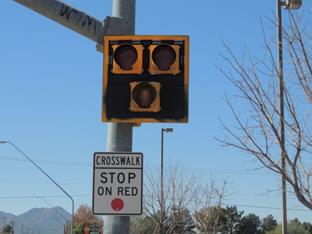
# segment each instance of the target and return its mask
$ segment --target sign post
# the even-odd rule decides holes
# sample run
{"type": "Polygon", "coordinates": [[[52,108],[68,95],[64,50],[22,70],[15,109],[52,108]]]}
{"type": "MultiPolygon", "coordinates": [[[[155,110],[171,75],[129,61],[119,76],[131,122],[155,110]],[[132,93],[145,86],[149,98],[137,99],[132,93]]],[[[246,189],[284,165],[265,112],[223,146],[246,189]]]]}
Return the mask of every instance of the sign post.
{"type": "Polygon", "coordinates": [[[99,152],[94,154],[93,186],[93,206],[92,204],[93,213],[99,215],[138,215],[142,214],[142,201],[143,169],[143,157],[142,153],[131,153],[126,152],[122,153],[114,152],[99,152]]]}

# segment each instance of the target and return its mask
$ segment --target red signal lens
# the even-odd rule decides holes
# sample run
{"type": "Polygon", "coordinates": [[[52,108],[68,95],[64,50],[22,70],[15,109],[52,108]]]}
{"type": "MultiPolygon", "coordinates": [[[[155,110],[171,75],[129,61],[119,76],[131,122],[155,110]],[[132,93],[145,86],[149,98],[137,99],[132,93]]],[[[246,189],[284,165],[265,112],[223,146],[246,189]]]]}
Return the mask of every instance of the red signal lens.
{"type": "Polygon", "coordinates": [[[119,198],[116,198],[112,200],[111,205],[111,206],[114,211],[120,211],[122,210],[124,206],[124,202],[123,200],[119,198]]]}
{"type": "Polygon", "coordinates": [[[171,67],[174,63],[176,59],[176,55],[175,51],[171,46],[165,45],[161,45],[159,46],[158,46],[154,49],[152,54],[152,58],[159,70],[163,71],[170,70],[171,67]]]}
{"type": "Polygon", "coordinates": [[[133,69],[133,66],[137,60],[138,56],[138,54],[135,48],[132,46],[128,44],[124,44],[126,45],[120,45],[119,48],[118,46],[114,52],[114,59],[121,69],[125,70],[129,70],[133,69]]]}
{"type": "Polygon", "coordinates": [[[141,83],[134,87],[132,94],[133,99],[136,104],[141,108],[150,108],[151,106],[154,102],[156,98],[157,94],[157,92],[153,86],[154,85],[152,85],[148,83],[141,83]]]}

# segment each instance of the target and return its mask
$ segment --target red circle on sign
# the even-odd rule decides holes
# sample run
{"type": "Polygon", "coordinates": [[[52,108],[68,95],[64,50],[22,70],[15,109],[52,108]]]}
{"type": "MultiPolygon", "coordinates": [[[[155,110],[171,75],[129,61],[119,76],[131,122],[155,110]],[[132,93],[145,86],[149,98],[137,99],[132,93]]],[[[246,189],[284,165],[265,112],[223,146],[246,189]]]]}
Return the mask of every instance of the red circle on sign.
{"type": "Polygon", "coordinates": [[[112,200],[111,205],[111,206],[113,210],[118,211],[122,210],[124,206],[124,202],[123,200],[119,198],[116,198],[112,200]]]}

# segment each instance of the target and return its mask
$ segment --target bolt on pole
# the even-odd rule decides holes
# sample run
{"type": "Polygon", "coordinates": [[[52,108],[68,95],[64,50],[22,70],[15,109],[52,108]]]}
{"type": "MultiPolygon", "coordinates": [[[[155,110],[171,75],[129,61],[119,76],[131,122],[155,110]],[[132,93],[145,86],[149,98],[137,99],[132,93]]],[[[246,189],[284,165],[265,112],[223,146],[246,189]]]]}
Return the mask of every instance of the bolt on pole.
{"type": "MultiPolygon", "coordinates": [[[[132,152],[132,135],[133,125],[126,123],[108,123],[107,152],[132,152]]],[[[123,35],[134,35],[135,31],[135,0],[113,0],[113,17],[122,18],[126,24],[120,30],[115,29],[116,34],[123,35]]],[[[130,234],[130,216],[104,216],[104,233],[109,234],[130,234]]]]}

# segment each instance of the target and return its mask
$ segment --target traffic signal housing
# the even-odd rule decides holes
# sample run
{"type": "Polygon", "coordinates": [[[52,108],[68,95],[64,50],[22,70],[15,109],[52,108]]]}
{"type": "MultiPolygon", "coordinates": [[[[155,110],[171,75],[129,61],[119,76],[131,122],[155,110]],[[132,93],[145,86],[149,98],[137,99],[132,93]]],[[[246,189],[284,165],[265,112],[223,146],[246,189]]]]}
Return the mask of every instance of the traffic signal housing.
{"type": "Polygon", "coordinates": [[[125,122],[132,123],[155,122],[167,122],[184,123],[188,122],[188,94],[189,72],[189,36],[104,36],[104,62],[102,112],[102,120],[105,122],[125,122]]]}

